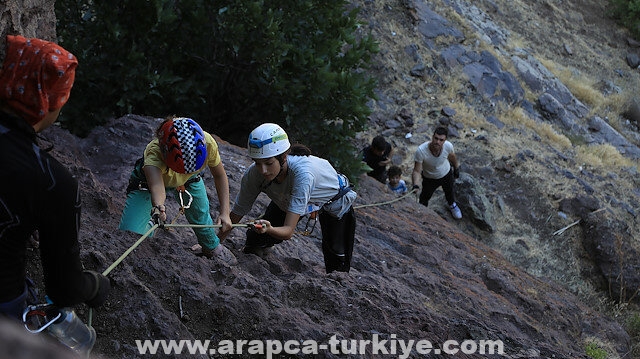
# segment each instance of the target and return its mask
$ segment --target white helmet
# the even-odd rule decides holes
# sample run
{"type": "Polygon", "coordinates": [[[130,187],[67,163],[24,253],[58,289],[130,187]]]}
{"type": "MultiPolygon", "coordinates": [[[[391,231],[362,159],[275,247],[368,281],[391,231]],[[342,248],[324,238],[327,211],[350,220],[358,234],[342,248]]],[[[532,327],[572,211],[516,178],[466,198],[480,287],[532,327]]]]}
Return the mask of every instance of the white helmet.
{"type": "Polygon", "coordinates": [[[271,123],[264,123],[256,128],[250,133],[247,146],[250,157],[254,159],[260,159],[273,157],[283,153],[290,148],[290,143],[287,134],[279,125],[271,123]]]}

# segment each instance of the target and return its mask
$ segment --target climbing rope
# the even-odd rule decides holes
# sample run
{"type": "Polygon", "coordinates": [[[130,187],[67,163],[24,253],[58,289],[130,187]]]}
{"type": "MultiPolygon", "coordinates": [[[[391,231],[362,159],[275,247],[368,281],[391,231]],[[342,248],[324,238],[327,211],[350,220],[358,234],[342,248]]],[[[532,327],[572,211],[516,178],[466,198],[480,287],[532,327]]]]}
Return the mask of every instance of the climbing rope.
{"type": "MultiPolygon", "coordinates": [[[[156,223],[118,258],[118,259],[111,264],[108,268],[104,270],[102,274],[106,276],[116,267],[134,250],[147,238],[158,228],[186,227],[199,228],[220,228],[223,226],[218,224],[210,225],[179,224],[163,224],[163,225],[156,223]]],[[[89,307],[88,320],[88,325],[91,326],[92,324],[93,309],[89,307]]],[[[253,225],[250,223],[242,223],[238,224],[232,224],[232,227],[249,227],[253,225]]]]}
{"type": "MultiPolygon", "coordinates": [[[[102,274],[106,276],[117,266],[138,246],[158,228],[176,228],[180,227],[201,228],[220,228],[223,226],[218,224],[208,225],[186,224],[175,224],[176,217],[170,224],[160,224],[156,223],[114,262],[102,274]]],[[[379,206],[394,203],[410,196],[417,190],[415,188],[406,194],[393,200],[357,206],[353,207],[356,209],[374,206],[379,206]]],[[[232,227],[248,227],[253,225],[249,223],[242,223],[238,224],[232,224],[232,227]]],[[[306,227],[304,232],[307,236],[311,232],[306,227]]]]}
{"type": "MultiPolygon", "coordinates": [[[[223,226],[218,224],[208,225],[186,224],[173,224],[179,215],[179,214],[173,219],[172,223],[166,224],[160,224],[156,223],[131,246],[115,261],[102,273],[105,277],[116,267],[134,250],[157,229],[161,228],[165,229],[170,228],[186,227],[195,228],[220,228],[223,226]]],[[[375,203],[356,206],[352,207],[356,209],[375,206],[380,206],[393,203],[401,200],[410,196],[418,190],[414,189],[404,195],[393,200],[375,203]]],[[[307,222],[307,226],[302,234],[305,235],[309,235],[315,227],[315,218],[311,229],[308,228],[310,222],[307,222]]],[[[191,198],[186,206],[185,206],[181,196],[180,195],[181,206],[180,213],[184,213],[184,209],[188,208],[191,203],[191,198]]],[[[232,227],[249,227],[253,225],[252,223],[241,223],[237,224],[232,224],[232,227]]],[[[93,313],[92,308],[89,308],[88,319],[88,325],[91,326],[93,313]]]]}
{"type": "Polygon", "coordinates": [[[392,200],[388,201],[375,203],[356,206],[352,207],[356,209],[375,206],[380,206],[393,203],[401,200],[410,196],[418,190],[414,189],[402,196],[392,200]]]}

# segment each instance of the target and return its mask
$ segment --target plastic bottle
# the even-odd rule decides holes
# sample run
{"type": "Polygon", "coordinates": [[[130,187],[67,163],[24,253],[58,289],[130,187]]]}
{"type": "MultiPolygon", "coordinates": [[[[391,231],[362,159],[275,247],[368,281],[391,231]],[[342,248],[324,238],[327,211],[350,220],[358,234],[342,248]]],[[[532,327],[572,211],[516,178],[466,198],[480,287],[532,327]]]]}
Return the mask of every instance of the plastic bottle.
{"type": "Polygon", "coordinates": [[[60,308],[61,317],[46,329],[63,344],[84,357],[88,357],[96,341],[96,334],[95,329],[84,324],[82,321],[71,308],[60,308]]]}

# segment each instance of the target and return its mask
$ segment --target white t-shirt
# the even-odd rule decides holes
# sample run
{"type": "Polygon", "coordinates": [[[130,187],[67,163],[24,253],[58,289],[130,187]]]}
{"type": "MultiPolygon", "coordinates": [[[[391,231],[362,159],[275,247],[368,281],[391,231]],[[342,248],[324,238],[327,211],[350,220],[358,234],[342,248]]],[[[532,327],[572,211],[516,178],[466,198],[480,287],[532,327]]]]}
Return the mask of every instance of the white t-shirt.
{"type": "MultiPolygon", "coordinates": [[[[338,200],[326,206],[323,206],[338,193],[340,186],[337,172],[327,160],[313,156],[287,156],[288,170],[287,175],[282,183],[267,182],[253,163],[245,172],[241,181],[241,189],[236,198],[232,211],[233,213],[244,216],[249,212],[258,195],[263,192],[283,211],[288,211],[301,215],[307,214],[309,205],[321,207],[330,214],[338,218],[345,214],[357,196],[355,192],[351,191],[338,200]]],[[[348,180],[342,175],[343,182],[348,180]]]]}
{"type": "Polygon", "coordinates": [[[442,151],[438,157],[434,156],[428,148],[430,141],[427,141],[419,146],[416,151],[414,161],[422,163],[422,176],[432,179],[441,179],[449,173],[451,166],[448,157],[450,153],[454,153],[454,149],[452,143],[448,141],[444,142],[442,151]]]}

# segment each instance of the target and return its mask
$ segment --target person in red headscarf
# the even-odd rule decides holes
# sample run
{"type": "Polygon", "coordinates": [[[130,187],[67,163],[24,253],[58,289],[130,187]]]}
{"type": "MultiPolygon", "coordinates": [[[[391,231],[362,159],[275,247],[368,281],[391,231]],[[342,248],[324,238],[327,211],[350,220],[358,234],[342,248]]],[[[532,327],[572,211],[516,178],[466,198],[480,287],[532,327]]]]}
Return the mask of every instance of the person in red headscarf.
{"type": "Polygon", "coordinates": [[[84,270],[79,255],[78,228],[80,221],[80,200],[78,182],[66,168],[37,144],[36,135],[56,121],[63,106],[69,98],[78,62],[74,55],[52,42],[9,35],[7,39],[7,51],[0,73],[0,254],[0,315],[19,319],[27,303],[29,280],[26,276],[26,256],[27,244],[32,234],[37,231],[47,297],[58,307],[72,306],[84,302],[93,308],[102,305],[105,301],[110,288],[109,280],[98,272],[84,270]]]}

